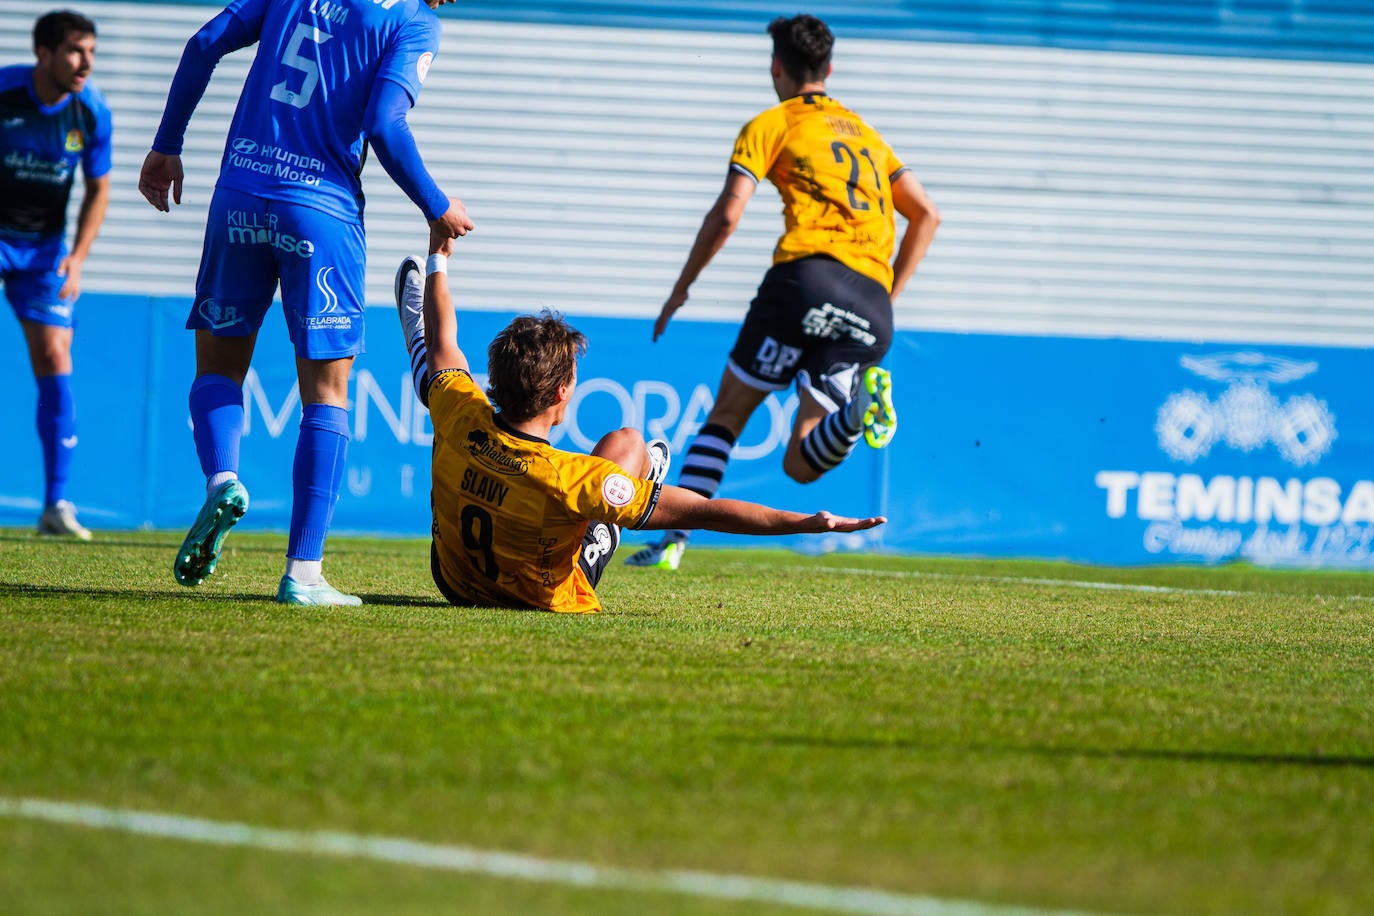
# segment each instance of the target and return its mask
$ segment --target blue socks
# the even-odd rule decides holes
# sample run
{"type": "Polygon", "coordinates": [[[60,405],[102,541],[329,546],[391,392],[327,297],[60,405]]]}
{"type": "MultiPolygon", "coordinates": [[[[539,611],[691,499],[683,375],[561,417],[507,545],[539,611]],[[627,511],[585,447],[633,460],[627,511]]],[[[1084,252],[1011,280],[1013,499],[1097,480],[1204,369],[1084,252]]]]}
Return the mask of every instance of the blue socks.
{"type": "Polygon", "coordinates": [[[225,472],[237,475],[239,464],[239,453],[244,421],[243,396],[242,387],[228,377],[212,374],[197,376],[191,387],[189,401],[194,441],[202,470],[207,480],[225,472]]]}
{"type": "MultiPolygon", "coordinates": [[[[319,561],[341,489],[349,438],[348,413],[342,408],[324,404],[304,405],[293,467],[293,504],[286,556],[298,560],[319,561]]],[[[225,376],[210,374],[199,376],[192,385],[189,401],[197,453],[207,481],[222,475],[237,476],[244,419],[242,387],[225,376]]]]}
{"type": "Polygon", "coordinates": [[[76,444],[74,405],[70,374],[37,377],[38,394],[36,424],[43,455],[45,482],[44,506],[51,506],[65,497],[65,488],[73,450],[76,444]]]}
{"type": "Polygon", "coordinates": [[[287,557],[300,560],[321,560],[335,505],[340,494],[349,439],[348,414],[343,408],[324,404],[304,405],[293,469],[293,506],[288,542],[287,557]]]}

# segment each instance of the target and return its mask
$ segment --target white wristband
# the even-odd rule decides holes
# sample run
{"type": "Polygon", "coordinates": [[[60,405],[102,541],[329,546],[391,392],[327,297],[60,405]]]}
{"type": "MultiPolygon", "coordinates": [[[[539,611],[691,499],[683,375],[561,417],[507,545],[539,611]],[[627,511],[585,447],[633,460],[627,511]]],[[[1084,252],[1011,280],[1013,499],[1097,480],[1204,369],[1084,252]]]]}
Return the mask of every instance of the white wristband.
{"type": "Polygon", "coordinates": [[[447,274],[448,258],[441,254],[436,253],[430,255],[427,262],[426,276],[438,273],[447,274]]]}

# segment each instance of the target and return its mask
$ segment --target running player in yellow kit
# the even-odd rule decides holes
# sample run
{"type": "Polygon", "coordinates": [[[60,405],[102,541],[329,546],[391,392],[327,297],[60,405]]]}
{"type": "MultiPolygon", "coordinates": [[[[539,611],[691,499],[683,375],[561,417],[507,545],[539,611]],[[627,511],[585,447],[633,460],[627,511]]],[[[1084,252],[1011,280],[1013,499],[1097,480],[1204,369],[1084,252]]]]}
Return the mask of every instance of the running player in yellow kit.
{"type": "MultiPolygon", "coordinates": [[[[675,313],[686,303],[690,286],[736,228],[759,181],[766,176],[781,194],[785,226],[767,273],[738,334],[708,418],[688,448],[678,484],[709,499],[718,491],[734,444],[753,412],[771,392],[785,390],[796,380],[800,401],[782,470],[795,481],[809,484],[844,461],[862,438],[873,448],[886,447],[897,426],[889,373],[878,365],[891,344],[893,302],[926,254],[940,220],[923,187],[877,131],[825,92],[834,40],[828,26],[812,15],[775,19],[767,28],[773,39],[771,76],[780,103],[756,116],[738,134],[724,188],[704,220],[677,281],[653,328],[656,342],[675,313]],[[894,212],[909,221],[898,246],[894,212]]],[[[669,530],[661,540],[626,559],[629,565],[677,569],[687,542],[686,530],[669,530]]]]}
{"type": "Polygon", "coordinates": [[[576,383],[576,362],[585,350],[586,338],[553,312],[515,318],[488,348],[488,388],[485,394],[470,376],[467,359],[457,342],[457,323],[446,276],[451,240],[446,240],[430,256],[426,270],[414,256],[403,260],[396,275],[396,299],[418,396],[430,409],[434,432],[432,464],[432,574],[441,593],[454,605],[501,606],[585,614],[602,609],[594,589],[619,542],[621,528],[702,528],[739,534],[786,534],[870,529],[885,518],[840,518],[825,512],[807,515],[734,500],[709,500],[688,490],[662,484],[670,463],[667,445],[660,439],[646,445],[639,431],[623,427],[603,437],[588,456],[556,449],[547,441],[552,427],[563,420],[576,383]]]}

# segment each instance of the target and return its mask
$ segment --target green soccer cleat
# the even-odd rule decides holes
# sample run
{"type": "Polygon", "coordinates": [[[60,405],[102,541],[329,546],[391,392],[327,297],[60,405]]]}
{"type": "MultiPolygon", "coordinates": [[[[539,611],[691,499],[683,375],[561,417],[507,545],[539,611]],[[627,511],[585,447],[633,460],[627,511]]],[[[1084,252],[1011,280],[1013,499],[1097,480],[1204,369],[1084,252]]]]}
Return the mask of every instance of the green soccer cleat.
{"type": "Polygon", "coordinates": [[[186,587],[197,586],[215,570],[225,538],[232,527],[246,512],[248,505],[248,492],[238,480],[230,480],[217,487],[207,498],[179,550],[174,566],[174,574],[177,582],[186,587]]]}
{"type": "Polygon", "coordinates": [[[625,565],[644,568],[654,568],[675,571],[679,568],[686,545],[686,539],[669,534],[656,544],[647,545],[626,559],[625,565]]]}
{"type": "Polygon", "coordinates": [[[873,448],[883,448],[891,442],[897,425],[897,419],[891,396],[891,377],[888,371],[877,366],[871,366],[865,372],[863,378],[864,389],[870,399],[870,403],[863,414],[863,434],[868,445],[873,448]]]}
{"type": "Polygon", "coordinates": [[[316,585],[304,585],[287,576],[282,576],[276,598],[277,603],[298,606],[358,606],[362,604],[361,598],[341,592],[322,579],[316,585]]]}

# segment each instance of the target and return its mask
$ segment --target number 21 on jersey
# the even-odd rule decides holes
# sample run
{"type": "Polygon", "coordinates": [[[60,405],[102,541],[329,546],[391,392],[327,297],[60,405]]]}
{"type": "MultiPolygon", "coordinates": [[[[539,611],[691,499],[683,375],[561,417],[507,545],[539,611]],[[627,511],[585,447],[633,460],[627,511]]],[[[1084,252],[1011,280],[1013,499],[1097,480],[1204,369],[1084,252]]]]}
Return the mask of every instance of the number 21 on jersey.
{"type": "Polygon", "coordinates": [[[847,143],[836,141],[831,146],[835,162],[842,165],[847,162],[849,166],[849,175],[846,184],[851,207],[856,211],[865,211],[870,209],[868,202],[858,198],[856,192],[861,182],[860,157],[866,160],[872,173],[880,211],[885,213],[885,206],[882,193],[882,180],[872,156],[867,148],[861,149],[857,156],[847,143]]]}

